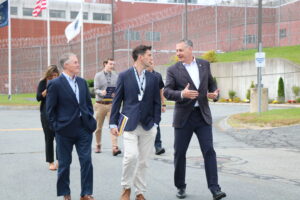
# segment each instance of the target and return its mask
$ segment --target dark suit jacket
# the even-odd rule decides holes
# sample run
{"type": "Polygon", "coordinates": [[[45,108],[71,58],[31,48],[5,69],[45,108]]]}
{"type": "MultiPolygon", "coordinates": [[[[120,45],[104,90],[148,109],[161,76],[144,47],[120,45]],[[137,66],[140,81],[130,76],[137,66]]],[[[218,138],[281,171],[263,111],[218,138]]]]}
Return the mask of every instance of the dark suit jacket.
{"type": "Polygon", "coordinates": [[[83,123],[84,127],[91,133],[96,129],[96,122],[93,116],[93,108],[89,91],[85,80],[77,76],[77,82],[79,91],[79,95],[80,103],[78,104],[75,94],[63,74],[55,79],[49,81],[47,88],[46,108],[48,117],[50,122],[50,125],[55,132],[64,135],[72,136],[72,127],[69,125],[75,120],[79,118],[81,112],[81,116],[83,123]]]}
{"type": "Polygon", "coordinates": [[[46,89],[47,85],[47,81],[48,80],[44,79],[40,81],[38,85],[37,90],[36,97],[37,101],[41,101],[40,106],[40,110],[41,114],[46,114],[46,96],[44,97],[42,96],[42,92],[46,89]]]}
{"type": "Polygon", "coordinates": [[[212,124],[212,120],[211,113],[208,103],[207,92],[214,92],[217,88],[211,74],[209,62],[201,59],[196,59],[199,71],[200,83],[198,90],[199,94],[198,98],[193,100],[189,99],[181,99],[181,91],[185,88],[188,83],[190,83],[190,90],[197,90],[192,80],[184,66],[182,62],[178,62],[172,66],[168,68],[167,72],[166,83],[164,90],[164,95],[167,99],[176,101],[174,113],[173,126],[176,128],[182,128],[186,122],[194,107],[196,101],[198,101],[201,113],[203,117],[207,124],[212,124]]]}
{"type": "Polygon", "coordinates": [[[139,91],[138,85],[133,67],[119,74],[115,95],[113,100],[111,113],[110,120],[110,124],[118,125],[120,113],[119,113],[122,102],[123,102],[123,105],[121,113],[125,115],[129,118],[126,126],[124,130],[127,131],[131,131],[135,130],[139,122],[145,130],[150,130],[153,126],[155,122],[158,125],[161,119],[161,109],[160,92],[157,79],[153,73],[146,71],[145,75],[146,77],[146,86],[144,94],[142,101],[138,101],[138,97],[139,91]]]}

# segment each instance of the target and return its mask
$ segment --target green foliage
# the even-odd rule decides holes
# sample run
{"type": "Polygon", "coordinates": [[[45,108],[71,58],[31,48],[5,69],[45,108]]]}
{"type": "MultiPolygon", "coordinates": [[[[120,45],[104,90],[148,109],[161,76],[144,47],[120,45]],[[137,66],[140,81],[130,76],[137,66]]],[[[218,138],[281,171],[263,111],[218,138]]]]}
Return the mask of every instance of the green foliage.
{"type": "Polygon", "coordinates": [[[277,94],[278,92],[278,97],[282,99],[281,100],[285,97],[284,84],[282,77],[280,77],[278,83],[278,89],[277,94]]]}
{"type": "Polygon", "coordinates": [[[299,96],[300,88],[300,87],[296,86],[294,86],[293,85],[292,90],[295,96],[299,96]]]}
{"type": "MultiPolygon", "coordinates": [[[[251,92],[251,91],[252,90],[248,89],[246,95],[246,99],[250,100],[251,92]]],[[[254,83],[252,80],[251,83],[250,88],[256,88],[255,87],[254,83]]]]}
{"type": "Polygon", "coordinates": [[[220,98],[218,102],[226,102],[228,101],[224,98],[220,98]]]}
{"type": "Polygon", "coordinates": [[[209,61],[211,63],[217,62],[217,57],[216,52],[212,50],[213,51],[209,51],[203,54],[202,57],[203,59],[209,61]]]}
{"type": "Polygon", "coordinates": [[[236,93],[235,91],[231,90],[229,90],[228,94],[230,99],[234,100],[232,99],[235,97],[236,93]]]}
{"type": "Polygon", "coordinates": [[[297,98],[296,101],[298,103],[300,103],[300,98],[297,98]]]}
{"type": "Polygon", "coordinates": [[[237,103],[241,102],[241,99],[238,97],[234,97],[233,100],[234,103],[237,103]]]}
{"type": "Polygon", "coordinates": [[[94,80],[92,79],[88,80],[86,80],[88,87],[94,87],[94,80]]]}
{"type": "MultiPolygon", "coordinates": [[[[300,58],[299,54],[300,50],[300,44],[295,46],[276,47],[270,48],[264,48],[263,51],[266,52],[266,57],[267,59],[272,58],[283,58],[291,61],[297,64],[300,64],[300,58]]],[[[248,49],[250,50],[246,50],[217,54],[217,61],[220,62],[234,62],[247,61],[254,60],[254,55],[256,51],[257,53],[257,49],[248,49]]]]}

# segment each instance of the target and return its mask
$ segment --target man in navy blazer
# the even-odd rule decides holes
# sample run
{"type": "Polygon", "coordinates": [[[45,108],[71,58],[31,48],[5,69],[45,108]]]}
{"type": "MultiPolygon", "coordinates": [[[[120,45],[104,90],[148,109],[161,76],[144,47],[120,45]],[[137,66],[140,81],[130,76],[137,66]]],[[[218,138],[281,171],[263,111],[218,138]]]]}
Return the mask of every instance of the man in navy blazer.
{"type": "Polygon", "coordinates": [[[146,191],[146,185],[145,176],[147,165],[147,161],[151,154],[156,134],[156,130],[161,118],[161,110],[160,91],[157,79],[153,73],[147,71],[146,69],[152,65],[153,61],[151,50],[151,46],[140,45],[134,49],[132,55],[134,62],[134,66],[119,74],[117,85],[111,111],[110,121],[111,133],[118,136],[118,130],[117,126],[119,122],[121,104],[122,106],[121,114],[122,114],[128,117],[128,121],[125,127],[123,135],[124,151],[121,183],[123,190],[121,196],[121,200],[130,200],[131,189],[132,185],[136,188],[136,200],[144,200],[144,194],[146,191]]]}
{"type": "Polygon", "coordinates": [[[217,100],[219,92],[211,74],[209,62],[194,57],[192,53],[193,45],[192,41],[188,40],[183,40],[176,44],[176,52],[179,62],[168,68],[164,94],[167,99],[172,100],[176,102],[175,106],[173,123],[175,136],[174,147],[175,151],[174,158],[175,171],[174,176],[175,185],[178,190],[176,196],[181,199],[186,197],[185,189],[186,189],[185,175],[186,169],[186,153],[193,134],[194,132],[198,139],[204,160],[207,183],[210,190],[215,200],[221,199],[227,195],[223,192],[222,192],[218,182],[216,154],[213,147],[212,126],[212,121],[211,112],[208,103],[208,98],[215,100],[217,100]]]}
{"type": "Polygon", "coordinates": [[[93,169],[91,157],[91,150],[92,134],[96,127],[96,122],[93,116],[93,108],[90,95],[88,89],[87,84],[85,80],[77,76],[80,70],[78,60],[76,55],[72,53],[66,53],[61,57],[60,62],[61,66],[63,69],[62,75],[57,78],[50,81],[47,88],[47,96],[46,105],[47,113],[52,129],[55,131],[59,166],[58,170],[57,191],[57,196],[64,196],[64,200],[71,200],[71,192],[69,186],[70,182],[69,178],[70,172],[70,166],[72,159],[72,154],[73,146],[75,145],[79,159],[81,168],[81,196],[80,200],[95,200],[92,196],[93,190],[93,169]]]}

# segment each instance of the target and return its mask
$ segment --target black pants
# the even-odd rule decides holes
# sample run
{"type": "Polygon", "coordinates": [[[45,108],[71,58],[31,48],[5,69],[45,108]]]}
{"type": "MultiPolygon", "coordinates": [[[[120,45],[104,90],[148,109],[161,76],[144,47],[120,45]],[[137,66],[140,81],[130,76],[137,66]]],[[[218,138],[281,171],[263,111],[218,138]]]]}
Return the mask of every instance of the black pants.
{"type": "Polygon", "coordinates": [[[155,149],[160,149],[162,146],[161,135],[160,131],[160,127],[158,124],[157,131],[157,132],[155,140],[155,145],[154,143],[155,149]]]}
{"type": "Polygon", "coordinates": [[[175,138],[174,147],[175,151],[174,158],[175,171],[174,176],[175,186],[178,188],[186,188],[185,176],[186,172],[186,153],[192,136],[194,132],[198,139],[200,147],[204,160],[205,170],[208,187],[211,191],[215,191],[220,189],[220,186],[218,185],[217,164],[215,151],[213,147],[212,126],[207,124],[204,120],[201,114],[199,109],[195,109],[191,114],[189,118],[183,128],[175,128],[175,138]]]}
{"type": "MultiPolygon", "coordinates": [[[[48,121],[45,113],[41,113],[41,119],[42,127],[44,132],[45,140],[45,146],[46,158],[46,162],[50,163],[54,162],[54,141],[55,135],[54,131],[52,131],[49,127],[49,123],[48,121]]],[[[57,157],[56,158],[57,160],[57,157]]]]}

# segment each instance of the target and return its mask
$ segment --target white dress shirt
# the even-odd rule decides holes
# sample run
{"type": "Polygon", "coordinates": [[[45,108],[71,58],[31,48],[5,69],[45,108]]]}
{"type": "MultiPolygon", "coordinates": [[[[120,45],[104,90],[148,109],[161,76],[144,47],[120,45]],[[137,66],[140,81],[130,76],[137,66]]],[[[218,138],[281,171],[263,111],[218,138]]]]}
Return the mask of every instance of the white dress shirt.
{"type": "MultiPolygon", "coordinates": [[[[192,62],[190,64],[184,63],[183,64],[185,67],[194,84],[197,89],[199,88],[200,82],[199,71],[197,63],[195,57],[192,62]]],[[[194,106],[197,107],[199,106],[198,102],[197,100],[194,106]]]]}

